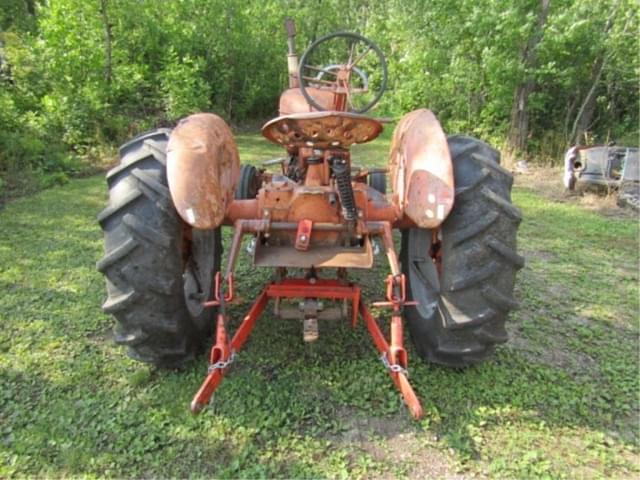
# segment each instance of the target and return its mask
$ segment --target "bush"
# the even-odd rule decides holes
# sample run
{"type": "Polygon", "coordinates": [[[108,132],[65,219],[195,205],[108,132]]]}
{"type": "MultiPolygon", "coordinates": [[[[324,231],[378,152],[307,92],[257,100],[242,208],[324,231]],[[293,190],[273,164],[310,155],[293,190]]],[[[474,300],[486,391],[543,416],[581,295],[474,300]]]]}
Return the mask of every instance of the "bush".
{"type": "Polygon", "coordinates": [[[203,76],[204,60],[193,58],[188,55],[180,58],[174,49],[169,49],[167,62],[161,75],[161,85],[163,97],[163,103],[166,115],[169,120],[176,120],[191,113],[208,110],[210,106],[209,100],[211,93],[211,88],[203,76]]]}

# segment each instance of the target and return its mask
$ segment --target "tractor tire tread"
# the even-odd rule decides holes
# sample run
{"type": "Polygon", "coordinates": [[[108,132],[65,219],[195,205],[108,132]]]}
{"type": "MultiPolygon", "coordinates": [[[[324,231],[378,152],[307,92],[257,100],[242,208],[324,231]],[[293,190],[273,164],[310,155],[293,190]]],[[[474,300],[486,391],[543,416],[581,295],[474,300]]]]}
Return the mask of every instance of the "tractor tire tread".
{"type": "Polygon", "coordinates": [[[113,265],[126,256],[140,244],[132,238],[130,238],[103,256],[96,264],[96,268],[99,272],[104,273],[113,265]]]}
{"type": "Polygon", "coordinates": [[[97,269],[105,275],[107,284],[107,298],[102,307],[104,312],[115,316],[116,324],[114,339],[117,344],[127,346],[129,357],[164,368],[180,368],[200,352],[209,331],[189,315],[185,302],[182,283],[183,265],[182,252],[183,226],[172,204],[166,178],[166,147],[170,130],[161,129],[140,135],[120,148],[121,164],[106,174],[110,196],[109,205],[97,216],[105,237],[105,255],[97,264],[97,269]]]}
{"type": "Polygon", "coordinates": [[[142,343],[146,340],[148,336],[145,332],[140,329],[136,329],[132,331],[122,332],[114,331],[114,340],[116,344],[131,347],[133,347],[142,343]]]}
{"type": "Polygon", "coordinates": [[[489,324],[477,329],[476,336],[484,343],[500,344],[508,342],[508,334],[503,324],[499,324],[493,325],[494,324],[489,324]]]}
{"type": "Polygon", "coordinates": [[[493,286],[487,285],[481,291],[482,296],[490,303],[494,305],[498,309],[505,311],[515,310],[519,308],[519,302],[510,295],[506,295],[493,286]]]}
{"type": "Polygon", "coordinates": [[[144,143],[145,147],[152,151],[156,159],[162,166],[166,167],[167,163],[167,156],[166,151],[163,146],[162,142],[160,142],[156,139],[147,139],[144,143]]]}
{"type": "Polygon", "coordinates": [[[129,169],[133,165],[140,163],[149,158],[151,154],[146,148],[129,152],[127,156],[123,158],[119,164],[108,171],[106,175],[107,185],[108,183],[109,187],[116,177],[122,172],[129,169]]]}
{"type": "Polygon", "coordinates": [[[481,191],[483,196],[488,200],[496,204],[496,206],[500,209],[516,223],[520,223],[522,219],[522,215],[519,209],[512,204],[511,202],[506,200],[500,196],[494,191],[487,187],[483,187],[481,191]]]}
{"type": "Polygon", "coordinates": [[[442,225],[441,272],[438,276],[439,286],[427,281],[434,274],[419,274],[421,268],[434,273],[435,267],[430,258],[418,263],[430,246],[422,245],[431,235],[418,234],[418,228],[403,231],[403,246],[401,258],[408,282],[407,297],[429,306],[437,298],[438,308],[405,307],[405,316],[417,353],[426,361],[456,368],[462,368],[484,361],[490,357],[497,345],[508,341],[505,325],[509,312],[518,307],[513,295],[516,272],[524,266],[524,258],[516,252],[516,232],[522,217],[520,210],[511,203],[510,193],[513,182],[511,173],[499,165],[499,153],[483,142],[466,136],[452,136],[448,138],[453,161],[456,194],[454,208],[442,225]]]}
{"type": "Polygon", "coordinates": [[[448,288],[449,291],[453,292],[470,288],[482,283],[494,275],[500,268],[499,262],[491,261],[473,272],[453,279],[448,288]]]}
{"type": "Polygon", "coordinates": [[[465,323],[448,322],[447,326],[452,330],[461,330],[470,327],[483,325],[491,322],[496,319],[501,314],[495,308],[488,307],[476,314],[473,319],[465,323]]]}
{"type": "Polygon", "coordinates": [[[170,197],[170,192],[169,188],[163,185],[154,178],[148,173],[143,170],[135,168],[130,172],[137,180],[150,189],[154,192],[158,194],[162,197],[169,199],[170,197]]]}
{"type": "Polygon", "coordinates": [[[474,238],[489,228],[500,216],[498,212],[489,212],[486,216],[478,219],[461,229],[456,231],[451,234],[451,240],[454,246],[463,243],[472,238],[474,238]]]}
{"type": "Polygon", "coordinates": [[[136,189],[131,191],[124,196],[118,199],[112,204],[109,205],[98,214],[97,218],[99,223],[102,224],[106,222],[109,218],[117,214],[122,210],[138,199],[143,193],[139,190],[136,189]]]}
{"type": "Polygon", "coordinates": [[[486,179],[491,173],[488,169],[483,167],[481,171],[481,175],[470,184],[463,187],[459,187],[455,189],[455,197],[458,202],[463,199],[476,189],[476,188],[484,183],[486,179]]]}
{"type": "Polygon", "coordinates": [[[513,265],[518,270],[524,267],[525,262],[524,258],[520,255],[511,247],[507,245],[503,242],[492,236],[486,236],[486,242],[487,246],[495,252],[513,265]]]}
{"type": "Polygon", "coordinates": [[[513,175],[508,170],[503,167],[493,159],[489,155],[481,153],[472,153],[471,156],[472,161],[474,161],[482,165],[482,168],[486,168],[492,170],[496,174],[502,176],[506,183],[509,189],[512,187],[513,181],[513,175]]]}
{"type": "Polygon", "coordinates": [[[123,217],[122,221],[131,231],[137,237],[146,241],[146,242],[154,244],[164,249],[169,249],[172,242],[171,238],[157,229],[147,225],[136,215],[127,213],[123,217]]]}
{"type": "Polygon", "coordinates": [[[122,160],[125,157],[129,151],[138,149],[141,144],[150,139],[154,139],[162,141],[167,141],[172,130],[168,128],[157,128],[143,132],[132,138],[119,147],[119,155],[122,160]]]}
{"type": "Polygon", "coordinates": [[[159,136],[152,131],[149,136],[142,136],[140,140],[133,140],[120,148],[121,156],[121,160],[119,164],[107,172],[106,177],[107,183],[110,187],[117,175],[128,169],[132,166],[142,162],[151,157],[152,157],[164,167],[166,167],[166,152],[164,147],[168,139],[168,130],[163,129],[159,136]]]}
{"type": "Polygon", "coordinates": [[[131,291],[109,297],[102,305],[102,309],[105,313],[112,314],[118,311],[126,308],[130,306],[133,302],[139,298],[138,294],[135,290],[131,290],[131,291]]]}

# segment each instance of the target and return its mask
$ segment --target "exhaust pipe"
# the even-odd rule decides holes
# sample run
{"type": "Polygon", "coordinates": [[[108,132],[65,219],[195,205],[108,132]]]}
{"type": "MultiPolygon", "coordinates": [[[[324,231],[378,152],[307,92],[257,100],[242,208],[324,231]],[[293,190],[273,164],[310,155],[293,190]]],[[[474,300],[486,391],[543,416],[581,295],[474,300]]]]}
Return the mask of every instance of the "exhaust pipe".
{"type": "Polygon", "coordinates": [[[285,28],[287,32],[287,38],[288,52],[287,59],[289,79],[289,88],[299,88],[298,69],[298,57],[295,51],[295,40],[296,32],[295,23],[292,18],[287,18],[285,21],[285,28]]]}

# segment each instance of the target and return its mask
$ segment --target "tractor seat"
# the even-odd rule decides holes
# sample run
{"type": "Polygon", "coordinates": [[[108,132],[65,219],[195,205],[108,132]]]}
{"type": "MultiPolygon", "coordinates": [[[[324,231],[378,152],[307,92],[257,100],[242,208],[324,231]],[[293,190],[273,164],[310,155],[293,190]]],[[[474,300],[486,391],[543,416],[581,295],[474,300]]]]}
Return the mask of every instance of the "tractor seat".
{"type": "Polygon", "coordinates": [[[320,112],[297,113],[278,117],[266,123],[262,129],[262,135],[269,140],[290,150],[302,147],[309,147],[321,149],[332,148],[341,148],[348,149],[352,144],[369,142],[377,137],[382,132],[383,127],[381,122],[370,117],[363,115],[339,111],[324,111],[320,112]]]}

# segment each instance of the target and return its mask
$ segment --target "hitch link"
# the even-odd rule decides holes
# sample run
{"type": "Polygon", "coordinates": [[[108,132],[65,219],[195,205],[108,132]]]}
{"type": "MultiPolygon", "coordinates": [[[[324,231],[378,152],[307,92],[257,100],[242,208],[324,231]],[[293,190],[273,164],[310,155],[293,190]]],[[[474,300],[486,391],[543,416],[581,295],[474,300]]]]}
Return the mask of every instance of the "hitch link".
{"type": "MultiPolygon", "coordinates": [[[[412,416],[417,419],[423,417],[423,410],[419,400],[408,380],[408,356],[403,343],[403,327],[401,312],[403,306],[418,304],[412,301],[406,301],[406,278],[400,271],[388,224],[383,226],[383,239],[392,273],[386,279],[386,301],[373,303],[374,306],[391,307],[390,338],[388,342],[378,324],[362,301],[360,287],[341,278],[340,271],[336,280],[316,278],[282,278],[267,285],[257,298],[229,341],[226,328],[225,304],[234,298],[233,266],[242,235],[242,227],[236,230],[227,272],[224,278],[220,272],[216,273],[214,284],[213,300],[203,303],[204,307],[218,306],[215,344],[211,349],[207,375],[191,404],[191,412],[198,413],[209,403],[210,399],[252,331],[257,320],[271,298],[278,304],[283,299],[305,299],[305,341],[317,340],[317,302],[321,299],[342,302],[352,302],[352,326],[356,328],[358,317],[362,318],[380,355],[380,359],[400,392],[412,416]]],[[[303,221],[298,226],[298,247],[304,247],[312,227],[312,223],[303,221]]]]}

